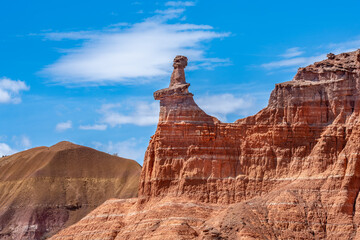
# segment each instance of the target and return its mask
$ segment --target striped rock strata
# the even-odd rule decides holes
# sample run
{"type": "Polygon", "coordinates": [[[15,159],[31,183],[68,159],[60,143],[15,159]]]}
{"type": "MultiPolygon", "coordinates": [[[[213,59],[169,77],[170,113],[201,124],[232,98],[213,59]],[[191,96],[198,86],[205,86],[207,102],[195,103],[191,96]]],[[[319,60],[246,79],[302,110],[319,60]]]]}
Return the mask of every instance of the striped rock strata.
{"type": "Polygon", "coordinates": [[[270,97],[268,106],[257,114],[231,123],[223,123],[205,113],[197,106],[188,90],[189,85],[185,80],[186,57],[176,57],[170,87],[154,93],[154,98],[161,101],[159,124],[146,152],[140,183],[138,200],[119,204],[106,203],[78,223],[58,234],[54,239],[90,239],[97,238],[122,239],[360,239],[360,206],[358,194],[360,189],[360,50],[337,55],[329,54],[328,59],[300,69],[292,81],[277,84],[270,97]],[[84,229],[86,236],[80,234],[84,229]]]}
{"type": "Polygon", "coordinates": [[[135,161],[114,156],[86,147],[66,142],[61,142],[53,146],[33,148],[7,157],[0,158],[0,240],[21,239],[46,239],[62,229],[75,223],[108,199],[113,197],[126,198],[136,197],[141,168],[135,161]]]}

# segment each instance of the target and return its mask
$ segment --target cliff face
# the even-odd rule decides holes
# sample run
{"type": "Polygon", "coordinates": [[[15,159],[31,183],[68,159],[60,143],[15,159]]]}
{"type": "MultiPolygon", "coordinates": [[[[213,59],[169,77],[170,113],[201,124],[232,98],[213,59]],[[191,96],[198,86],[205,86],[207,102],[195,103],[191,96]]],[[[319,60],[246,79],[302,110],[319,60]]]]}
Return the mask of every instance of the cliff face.
{"type": "Polygon", "coordinates": [[[216,119],[205,114],[196,104],[187,89],[189,84],[183,83],[155,92],[154,97],[160,100],[161,109],[158,127],[146,153],[139,194],[141,198],[165,196],[186,196],[203,202],[222,203],[232,203],[242,201],[271,190],[280,182],[291,181],[294,177],[309,171],[313,174],[323,173],[335,162],[338,154],[342,151],[346,144],[347,129],[354,124],[348,119],[358,113],[359,71],[360,63],[358,59],[359,52],[342,54],[299,70],[293,81],[277,84],[271,95],[268,107],[264,109],[254,116],[239,120],[235,124],[221,123],[216,119]],[[345,123],[347,119],[349,127],[344,126],[333,135],[321,138],[326,130],[345,123]],[[325,143],[324,156],[320,156],[318,146],[325,143]]]}
{"type": "Polygon", "coordinates": [[[140,183],[138,201],[124,204],[122,208],[109,204],[101,206],[86,219],[57,235],[54,239],[71,239],[78,234],[85,225],[89,229],[87,237],[96,237],[95,230],[100,232],[105,222],[98,216],[113,216],[111,221],[119,225],[108,228],[113,230],[112,239],[167,239],[175,237],[179,239],[319,239],[360,239],[360,235],[357,231],[360,220],[360,206],[358,194],[360,189],[360,124],[359,120],[360,106],[360,50],[337,55],[329,54],[328,59],[300,69],[292,81],[277,84],[270,97],[268,106],[257,114],[231,123],[223,123],[205,113],[197,106],[188,90],[189,85],[185,80],[186,57],[178,56],[174,62],[174,70],[169,88],[154,92],[155,99],[160,100],[160,117],[158,126],[146,152],[140,183]]]}
{"type": "Polygon", "coordinates": [[[140,165],[132,160],[121,158],[97,151],[93,149],[73,144],[69,142],[61,142],[51,147],[38,147],[6,157],[0,158],[0,239],[45,239],[63,228],[75,223],[110,197],[128,198],[137,196],[137,187],[141,169],[140,165]]]}

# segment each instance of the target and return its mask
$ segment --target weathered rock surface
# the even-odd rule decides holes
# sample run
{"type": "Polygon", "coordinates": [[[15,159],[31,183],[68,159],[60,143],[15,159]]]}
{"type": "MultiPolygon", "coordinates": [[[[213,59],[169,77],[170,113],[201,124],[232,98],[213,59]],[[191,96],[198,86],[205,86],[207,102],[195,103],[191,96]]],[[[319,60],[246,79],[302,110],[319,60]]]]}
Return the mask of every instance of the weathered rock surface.
{"type": "Polygon", "coordinates": [[[223,123],[202,111],[195,103],[186,83],[183,70],[186,65],[186,58],[179,56],[175,58],[174,69],[169,88],[154,92],[154,98],[161,101],[159,124],[146,152],[137,201],[115,204],[107,202],[78,223],[59,233],[52,239],[93,239],[97,238],[120,239],[360,239],[360,205],[359,201],[360,177],[360,50],[353,52],[336,55],[329,54],[328,59],[300,69],[292,81],[277,84],[270,97],[268,106],[257,114],[231,123],[223,123]]]}
{"type": "Polygon", "coordinates": [[[78,221],[87,214],[106,200],[113,197],[124,198],[136,197],[141,168],[135,161],[114,156],[85,147],[67,142],[61,142],[51,147],[38,147],[6,157],[0,158],[0,239],[43,239],[78,221]]]}

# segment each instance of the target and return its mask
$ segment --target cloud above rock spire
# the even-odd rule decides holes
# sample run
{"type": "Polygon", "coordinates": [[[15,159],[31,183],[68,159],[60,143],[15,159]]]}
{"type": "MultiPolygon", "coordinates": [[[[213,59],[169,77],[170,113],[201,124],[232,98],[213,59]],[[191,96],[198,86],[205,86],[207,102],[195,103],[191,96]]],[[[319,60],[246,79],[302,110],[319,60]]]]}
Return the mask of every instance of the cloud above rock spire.
{"type": "MultiPolygon", "coordinates": [[[[118,26],[116,24],[98,31],[58,32],[45,33],[45,38],[59,41],[69,39],[84,41],[80,47],[68,50],[58,60],[44,68],[41,73],[53,82],[64,85],[84,86],[95,85],[104,85],[117,83],[130,84],[137,84],[167,76],[171,68],[171,62],[174,56],[180,54],[188,56],[194,69],[206,63],[210,64],[214,61],[215,66],[219,65],[219,59],[215,58],[208,58],[203,43],[230,35],[215,31],[212,26],[186,23],[180,20],[184,17],[185,8],[195,4],[191,2],[168,2],[166,9],[156,10],[155,15],[138,23],[118,26]]],[[[226,63],[227,59],[222,59],[220,63],[226,63]]]]}

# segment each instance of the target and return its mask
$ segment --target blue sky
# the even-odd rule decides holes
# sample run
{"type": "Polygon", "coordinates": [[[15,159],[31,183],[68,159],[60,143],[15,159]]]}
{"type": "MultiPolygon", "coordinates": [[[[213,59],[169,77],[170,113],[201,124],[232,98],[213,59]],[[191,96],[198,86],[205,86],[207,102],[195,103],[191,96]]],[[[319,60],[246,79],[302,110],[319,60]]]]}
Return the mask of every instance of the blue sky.
{"type": "Polygon", "coordinates": [[[179,54],[186,55],[190,60],[186,70],[187,81],[191,83],[190,91],[195,94],[195,100],[208,113],[228,122],[254,114],[266,106],[271,91],[277,83],[291,80],[298,68],[322,59],[330,52],[338,53],[360,48],[360,21],[358,15],[360,1],[202,1],[91,1],[39,1],[0,1],[0,151],[0,156],[38,146],[50,146],[60,141],[65,140],[137,160],[141,164],[151,135],[155,132],[159,105],[152,97],[153,92],[168,85],[171,72],[172,59],[179,54]]]}

